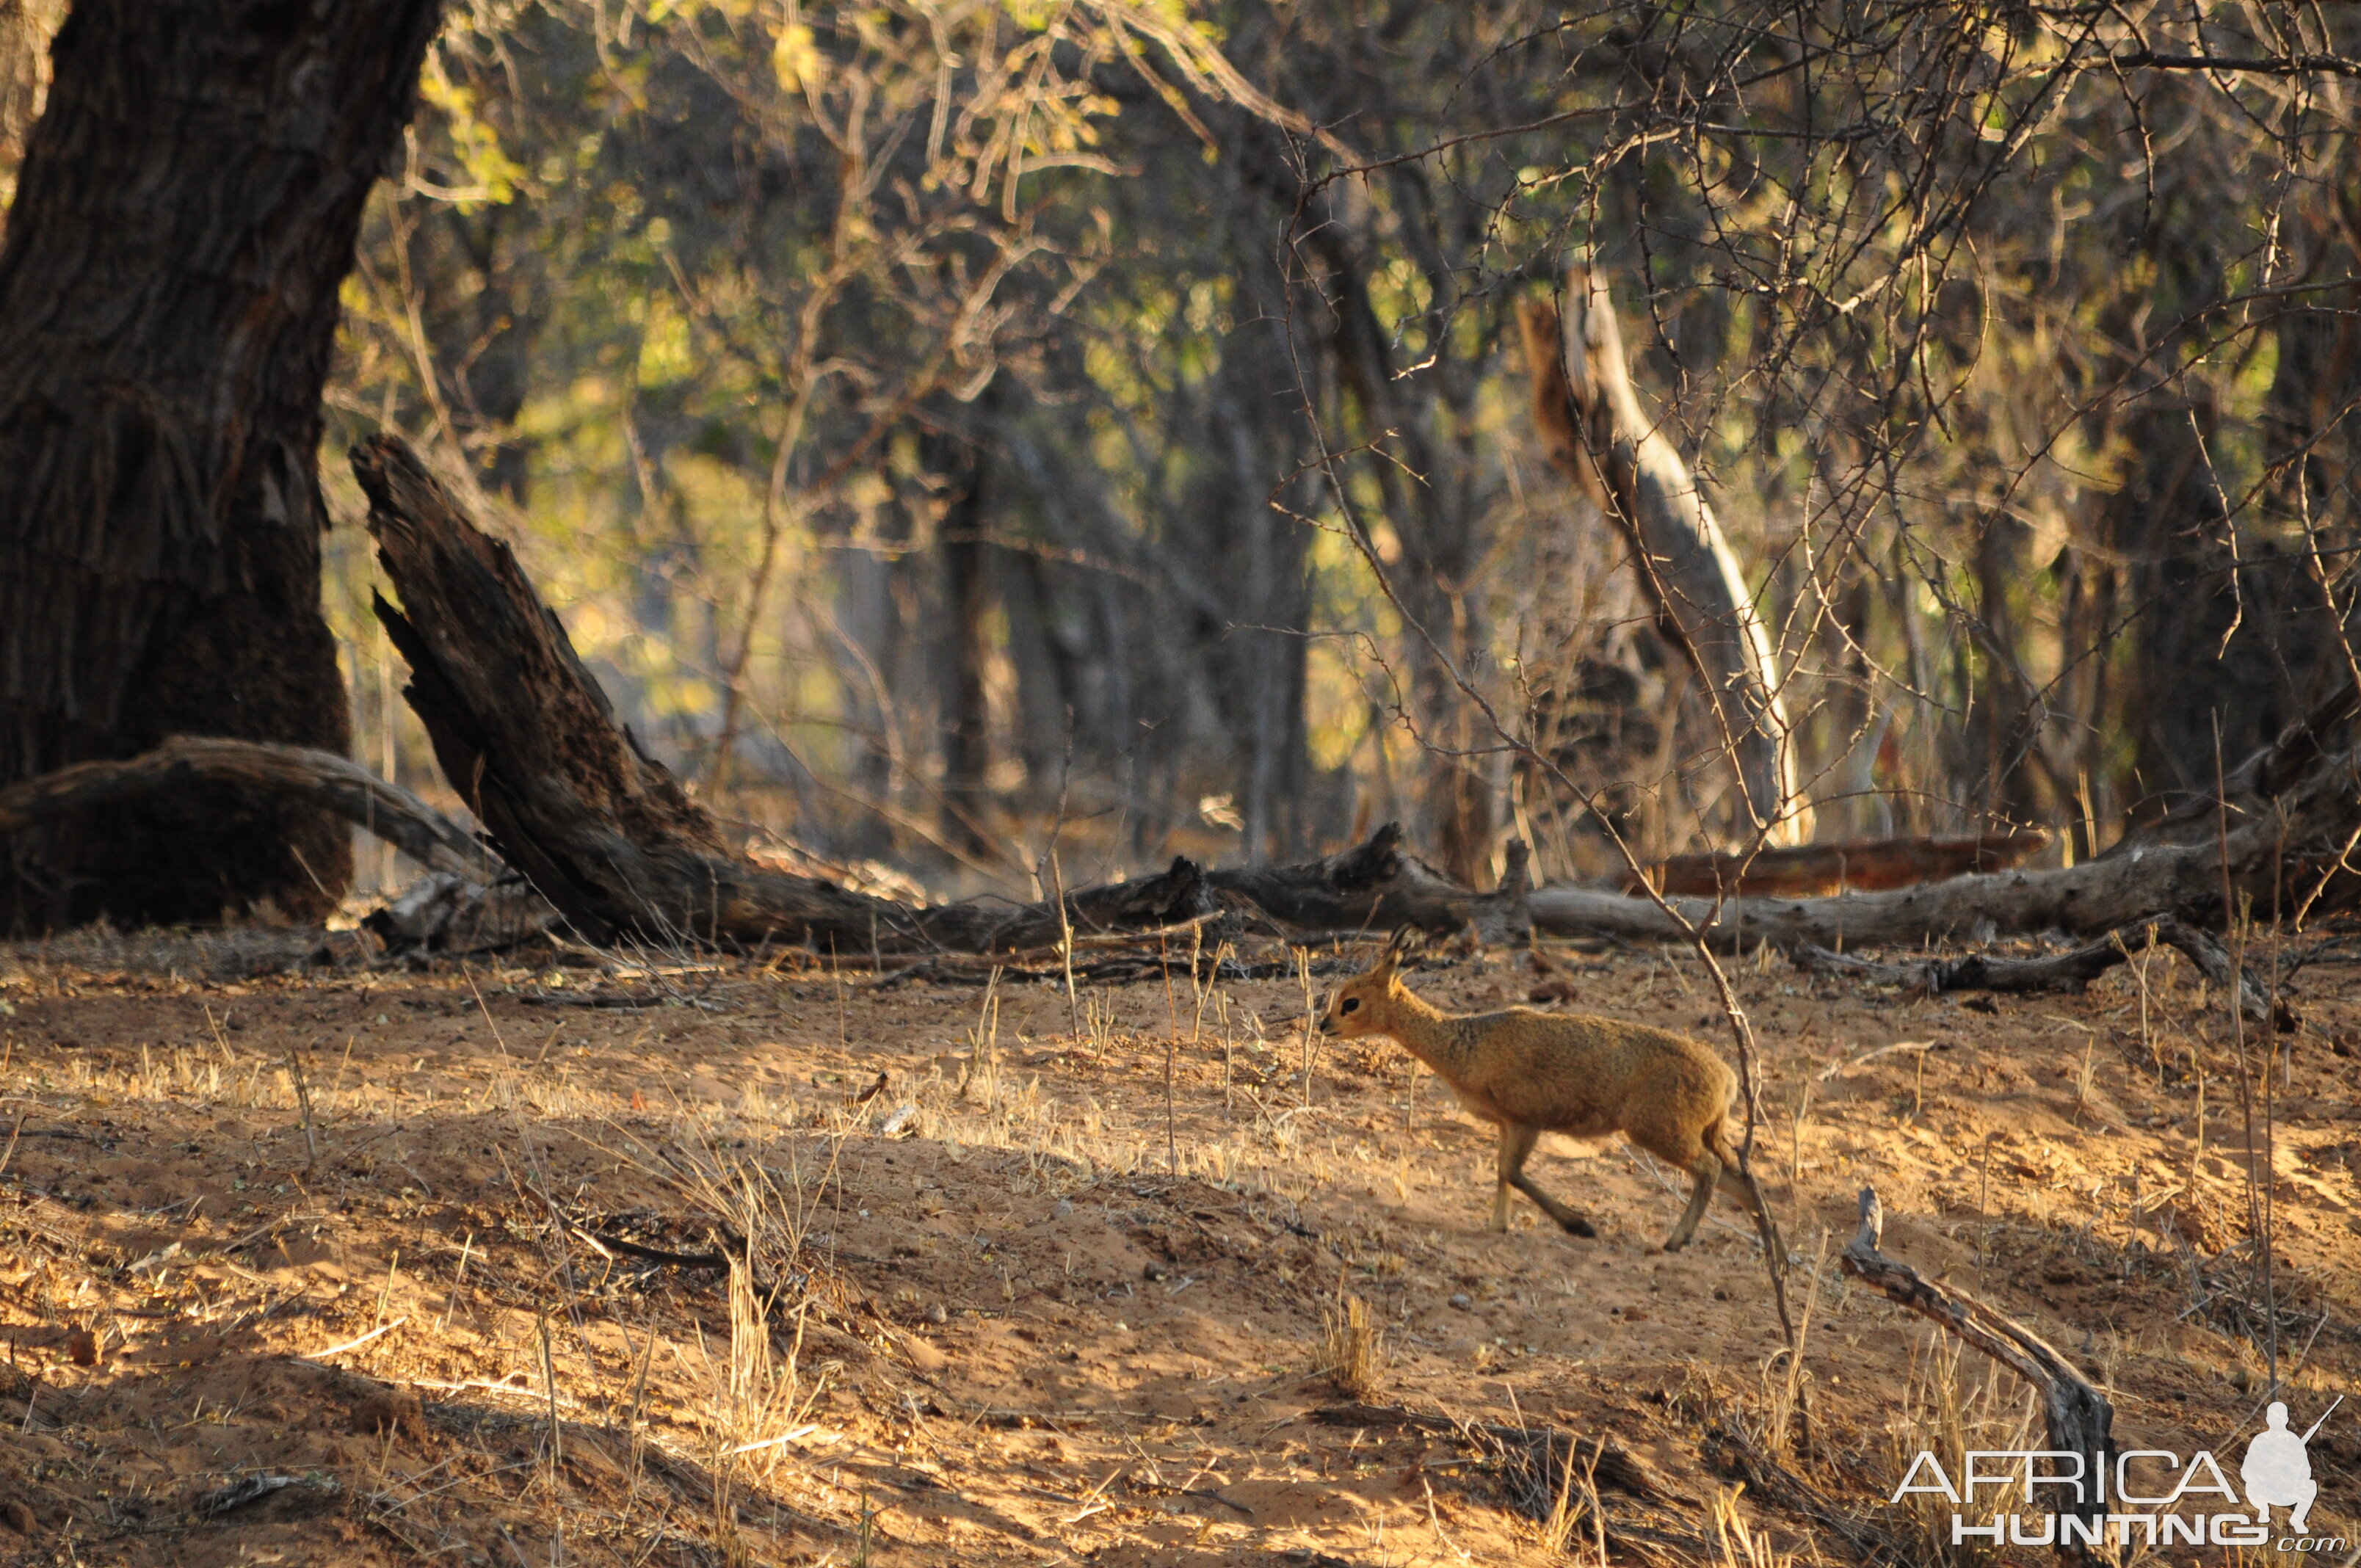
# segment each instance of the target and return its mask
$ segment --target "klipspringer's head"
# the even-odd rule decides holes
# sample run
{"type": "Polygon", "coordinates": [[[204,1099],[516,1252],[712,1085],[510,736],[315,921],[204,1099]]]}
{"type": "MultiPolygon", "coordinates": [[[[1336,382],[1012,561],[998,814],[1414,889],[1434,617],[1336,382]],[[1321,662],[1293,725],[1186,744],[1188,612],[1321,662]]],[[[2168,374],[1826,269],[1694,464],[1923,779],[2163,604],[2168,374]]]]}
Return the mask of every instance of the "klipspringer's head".
{"type": "Polygon", "coordinates": [[[1319,1025],[1323,1035],[1347,1039],[1388,1032],[1384,1019],[1389,1014],[1389,1001],[1403,990],[1398,969],[1402,959],[1415,948],[1419,936],[1416,928],[1406,927],[1396,931],[1391,940],[1370,970],[1341,985],[1332,993],[1319,1025]]]}

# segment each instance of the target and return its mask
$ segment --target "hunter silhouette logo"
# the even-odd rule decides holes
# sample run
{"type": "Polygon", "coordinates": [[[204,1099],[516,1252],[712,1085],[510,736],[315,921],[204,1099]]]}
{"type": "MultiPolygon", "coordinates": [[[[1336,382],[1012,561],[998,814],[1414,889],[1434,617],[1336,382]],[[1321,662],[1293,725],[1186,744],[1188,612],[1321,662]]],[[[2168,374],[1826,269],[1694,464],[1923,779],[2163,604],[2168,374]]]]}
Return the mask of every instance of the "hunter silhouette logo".
{"type": "Polygon", "coordinates": [[[2305,1447],[2343,1401],[2342,1394],[2300,1435],[2289,1429],[2289,1407],[2276,1400],[2266,1409],[2266,1427],[2248,1441],[2239,1469],[2248,1511],[2236,1511],[2240,1497],[2213,1453],[2199,1450],[2186,1460],[2169,1450],[2130,1449],[2102,1456],[2062,1451],[1971,1451],[1961,1456],[1957,1484],[1932,1453],[1919,1453],[1889,1501],[1899,1503],[1910,1494],[1938,1495],[1952,1504],[1949,1540],[1954,1546],[1976,1540],[2015,1546],[2264,1546],[2290,1552],[2345,1552],[2345,1539],[2304,1534],[2319,1491],[2305,1447]],[[2273,1509],[2288,1509],[2283,1534],[2271,1530],[2273,1509]],[[1971,1523],[1971,1511],[1985,1511],[1982,1523],[1971,1523]]]}
{"type": "Polygon", "coordinates": [[[2319,1488],[2311,1473],[2306,1444],[2342,1400],[2341,1395],[2301,1437],[2288,1432],[2289,1407],[2276,1400],[2268,1407],[2266,1430],[2250,1440],[2240,1471],[2257,1523],[2268,1524],[2273,1507],[2290,1508],[2288,1528],[2301,1535],[2319,1488]]]}

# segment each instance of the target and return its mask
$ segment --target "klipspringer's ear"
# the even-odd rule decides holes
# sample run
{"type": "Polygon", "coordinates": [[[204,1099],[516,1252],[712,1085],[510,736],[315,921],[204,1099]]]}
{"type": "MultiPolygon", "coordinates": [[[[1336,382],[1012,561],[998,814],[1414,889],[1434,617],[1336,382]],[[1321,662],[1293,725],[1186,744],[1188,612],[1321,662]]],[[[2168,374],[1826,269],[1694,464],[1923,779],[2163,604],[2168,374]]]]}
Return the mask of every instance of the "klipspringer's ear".
{"type": "Polygon", "coordinates": [[[1422,938],[1422,933],[1414,926],[1405,925],[1396,928],[1370,971],[1372,975],[1389,976],[1396,971],[1401,959],[1416,950],[1422,938]]]}

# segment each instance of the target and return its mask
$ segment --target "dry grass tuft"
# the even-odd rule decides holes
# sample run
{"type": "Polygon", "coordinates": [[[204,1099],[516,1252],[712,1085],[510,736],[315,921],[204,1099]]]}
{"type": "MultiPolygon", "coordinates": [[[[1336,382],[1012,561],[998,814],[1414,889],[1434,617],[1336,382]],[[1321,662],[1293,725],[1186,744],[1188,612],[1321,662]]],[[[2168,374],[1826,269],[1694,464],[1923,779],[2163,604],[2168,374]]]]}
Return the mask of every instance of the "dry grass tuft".
{"type": "Polygon", "coordinates": [[[1323,1309],[1320,1362],[1314,1370],[1329,1376],[1340,1390],[1357,1400],[1368,1401],[1378,1388],[1382,1360],[1381,1335],[1364,1300],[1340,1288],[1337,1304],[1323,1309]]]}
{"type": "Polygon", "coordinates": [[[1809,1375],[1806,1368],[1812,1326],[1827,1269],[1828,1234],[1822,1231],[1797,1324],[1797,1338],[1794,1354],[1779,1351],[1764,1369],[1763,1443],[1772,1454],[1792,1458],[1809,1444],[1809,1375]]]}
{"type": "Polygon", "coordinates": [[[1777,1552],[1765,1538],[1751,1530],[1736,1507],[1742,1486],[1715,1489],[1711,1500],[1711,1518],[1719,1568],[1791,1568],[1798,1561],[1795,1554],[1777,1552]]]}
{"type": "MultiPolygon", "coordinates": [[[[2035,1419],[2029,1388],[2014,1409],[2004,1405],[1990,1370],[1978,1387],[1969,1389],[1962,1376],[1962,1350],[1958,1342],[1930,1330],[1897,1414],[1888,1428],[1893,1475],[1905,1475],[1920,1452],[1932,1453],[1950,1475],[1963,1475],[1967,1452],[2025,1449],[2031,1445],[2035,1419]]],[[[1917,1538],[1926,1563],[1964,1568],[1997,1561],[1997,1555],[1978,1541],[1953,1544],[1951,1524],[1955,1510],[1970,1525],[1989,1524],[1994,1509],[1987,1503],[1954,1507],[1937,1495],[1914,1493],[1888,1507],[1897,1524],[1917,1538]]]]}
{"type": "Polygon", "coordinates": [[[1566,1554],[1574,1548],[1587,1523],[1601,1565],[1608,1562],[1605,1515],[1597,1488],[1595,1472],[1604,1447],[1594,1443],[1587,1462],[1578,1472],[1570,1453],[1558,1463],[1559,1480],[1547,1514],[1541,1520],[1540,1536],[1544,1553],[1553,1559],[1566,1554]]]}

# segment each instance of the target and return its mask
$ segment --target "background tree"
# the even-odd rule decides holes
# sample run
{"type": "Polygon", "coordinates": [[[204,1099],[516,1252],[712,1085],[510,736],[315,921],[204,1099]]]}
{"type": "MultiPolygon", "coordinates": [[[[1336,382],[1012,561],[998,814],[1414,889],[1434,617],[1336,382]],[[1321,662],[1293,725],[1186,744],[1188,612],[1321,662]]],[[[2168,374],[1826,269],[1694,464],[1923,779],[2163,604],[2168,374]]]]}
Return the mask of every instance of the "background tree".
{"type": "MultiPolygon", "coordinates": [[[[91,758],[129,755],[177,732],[346,747],[350,733],[335,646],[320,611],[320,536],[327,521],[316,478],[324,383],[364,201],[410,116],[418,66],[437,23],[436,0],[278,4],[79,0],[56,37],[46,108],[27,143],[0,258],[0,784],[91,758]]],[[[13,837],[0,847],[0,927],[37,927],[106,915],[126,921],[198,920],[264,902],[313,918],[332,908],[351,873],[348,832],[328,817],[207,790],[13,837]]]]}
{"type": "MultiPolygon", "coordinates": [[[[2343,459],[2354,395],[2353,26],[2341,13],[1708,6],[1206,1],[1189,6],[983,0],[850,7],[761,0],[487,0],[455,13],[427,57],[424,111],[367,219],[331,396],[334,444],[389,424],[413,436],[479,515],[502,518],[640,735],[744,825],[845,860],[891,861],[943,885],[1029,894],[1053,832],[1077,881],[1183,850],[1230,861],[1289,857],[1400,816],[1426,851],[1482,883],[1521,835],[1547,878],[1620,874],[1608,826],[1649,855],[1752,841],[1708,692],[1662,634],[1620,537],[1547,459],[1518,322],[1583,261],[1613,291],[1642,411],[1710,498],[1770,643],[1794,760],[1821,837],[2042,824],[2078,859],[2208,785],[2216,745],[2233,761],[2348,667],[2354,515],[2343,459]]],[[[365,601],[373,568],[343,529],[328,537],[327,586],[367,757],[417,784],[433,773],[365,601]]]]}
{"type": "MultiPolygon", "coordinates": [[[[823,849],[1023,887],[1052,821],[1104,871],[1177,847],[1229,858],[1284,857],[1393,815],[1458,873],[1483,881],[1514,832],[1554,877],[1614,872],[1598,812],[1649,854],[1750,837],[1706,694],[1663,640],[1614,531],[1550,465],[1532,421],[1516,312],[1586,258],[1613,288],[1643,404],[1710,495],[1771,638],[1797,763],[1823,836],[2047,824],[2085,856],[2211,776],[2214,725],[2234,761],[2341,661],[2349,382],[2348,43],[2317,15],[2278,33],[2252,19],[1844,9],[1644,6],[1204,5],[1178,43],[1151,11],[989,4],[872,7],[549,4],[458,16],[435,49],[408,175],[375,207],[336,398],[357,430],[390,416],[511,506],[533,560],[644,735],[730,793],[730,810],[823,849]],[[1517,762],[1483,705],[1580,787],[1517,762]]],[[[417,746],[375,678],[360,697],[373,748],[417,746]]],[[[350,618],[358,663],[386,668],[366,620],[350,618]]]]}

